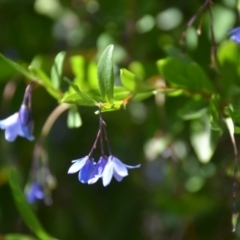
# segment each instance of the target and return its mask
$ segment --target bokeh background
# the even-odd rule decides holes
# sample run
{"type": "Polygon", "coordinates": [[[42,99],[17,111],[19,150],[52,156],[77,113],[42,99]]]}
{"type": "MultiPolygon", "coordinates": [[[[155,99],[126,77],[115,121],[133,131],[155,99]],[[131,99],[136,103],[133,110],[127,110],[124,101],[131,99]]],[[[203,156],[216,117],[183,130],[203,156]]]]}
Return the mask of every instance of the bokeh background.
{"type": "MultiPolygon", "coordinates": [[[[233,149],[228,134],[222,136],[210,161],[202,164],[193,150],[189,135],[194,125],[189,121],[183,121],[179,114],[189,97],[168,98],[160,94],[141,102],[130,103],[126,109],[103,114],[114,154],[125,163],[131,165],[142,163],[141,169],[129,170],[129,175],[120,184],[113,179],[109,187],[103,187],[101,180],[93,185],[85,185],[78,182],[77,174],[68,175],[67,171],[71,164],[71,160],[86,156],[92,147],[98,128],[98,119],[93,108],[79,107],[83,125],[77,129],[68,129],[67,124],[67,112],[62,114],[54,124],[44,144],[49,160],[49,166],[57,181],[57,186],[52,195],[53,205],[47,206],[42,201],[32,206],[33,210],[47,232],[58,239],[65,240],[83,239],[88,240],[161,240],[240,239],[240,225],[235,233],[231,233],[232,193],[232,174],[234,163],[233,149]]],[[[27,66],[35,59],[42,59],[44,70],[49,73],[55,55],[60,51],[67,51],[67,56],[64,65],[64,75],[72,78],[73,74],[69,65],[69,57],[80,54],[89,60],[97,60],[99,55],[108,44],[115,44],[114,59],[117,75],[120,68],[135,69],[143,79],[154,79],[159,75],[155,62],[180,48],[179,41],[188,21],[197,11],[204,1],[154,0],[123,0],[119,1],[99,0],[0,0],[0,52],[12,60],[20,62],[27,66]]],[[[13,143],[5,142],[3,130],[0,137],[0,234],[19,233],[34,236],[22,219],[16,207],[8,179],[7,169],[12,166],[16,166],[21,177],[22,190],[28,181],[33,155],[34,143],[19,138],[13,143]]],[[[16,74],[0,62],[0,86],[1,108],[0,114],[1,120],[18,110],[28,79],[16,74]]],[[[211,43],[209,15],[207,11],[187,32],[186,52],[198,63],[209,72],[211,43]],[[202,35],[198,36],[196,30],[201,22],[202,35]]],[[[233,0],[220,0],[213,3],[214,25],[217,45],[226,40],[228,29],[237,26],[237,2],[233,0]]],[[[58,104],[42,87],[36,86],[33,91],[33,100],[34,136],[38,137],[47,118],[58,104]]],[[[239,198],[236,205],[240,208],[239,198]]]]}

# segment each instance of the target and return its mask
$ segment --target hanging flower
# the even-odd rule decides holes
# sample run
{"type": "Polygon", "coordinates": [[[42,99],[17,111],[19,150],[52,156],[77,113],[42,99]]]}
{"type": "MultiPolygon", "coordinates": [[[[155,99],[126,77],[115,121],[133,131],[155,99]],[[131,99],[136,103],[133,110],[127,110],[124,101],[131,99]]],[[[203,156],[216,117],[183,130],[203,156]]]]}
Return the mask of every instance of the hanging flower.
{"type": "Polygon", "coordinates": [[[34,136],[32,134],[33,127],[33,123],[31,115],[31,83],[26,89],[22,105],[21,104],[20,110],[9,117],[5,119],[0,121],[0,128],[5,130],[5,139],[10,142],[14,141],[18,135],[19,136],[24,137],[31,141],[34,140],[34,136]]]}
{"type": "Polygon", "coordinates": [[[80,182],[85,183],[87,183],[94,169],[94,159],[89,157],[90,156],[86,156],[77,160],[72,161],[73,163],[71,167],[69,168],[68,173],[69,174],[70,174],[74,173],[79,172],[78,177],[80,182]]]}

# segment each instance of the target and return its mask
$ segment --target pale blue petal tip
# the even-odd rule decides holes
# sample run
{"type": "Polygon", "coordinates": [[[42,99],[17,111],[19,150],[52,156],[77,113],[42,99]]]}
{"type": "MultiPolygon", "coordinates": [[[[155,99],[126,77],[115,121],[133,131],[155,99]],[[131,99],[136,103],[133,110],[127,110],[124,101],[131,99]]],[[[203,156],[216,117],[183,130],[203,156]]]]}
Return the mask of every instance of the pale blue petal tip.
{"type": "MultiPolygon", "coordinates": [[[[20,114],[18,113],[16,113],[5,119],[0,121],[0,128],[5,130],[5,139],[10,142],[14,141],[18,135],[19,136],[24,137],[30,141],[32,141],[34,140],[34,136],[32,134],[33,127],[33,123],[30,118],[26,123],[26,121],[22,122],[20,118],[20,114]]],[[[26,115],[26,114],[27,113],[23,114],[26,115]]]]}

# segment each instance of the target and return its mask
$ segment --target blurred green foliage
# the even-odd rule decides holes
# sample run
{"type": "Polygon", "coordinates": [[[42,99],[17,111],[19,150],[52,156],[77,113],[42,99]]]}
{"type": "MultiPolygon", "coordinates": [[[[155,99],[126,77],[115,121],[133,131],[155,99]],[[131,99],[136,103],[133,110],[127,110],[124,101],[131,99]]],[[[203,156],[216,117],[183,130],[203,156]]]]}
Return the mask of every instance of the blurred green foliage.
{"type": "MultiPolygon", "coordinates": [[[[0,135],[1,160],[0,168],[0,239],[14,240],[35,239],[96,239],[101,240],[140,239],[239,239],[240,227],[238,223],[235,234],[231,232],[232,194],[234,155],[232,143],[223,119],[227,117],[233,121],[236,133],[240,132],[239,108],[240,98],[239,46],[227,39],[227,30],[235,26],[237,2],[228,0],[214,1],[213,9],[214,29],[217,46],[217,68],[213,68],[211,57],[212,42],[210,29],[211,19],[207,10],[186,33],[186,53],[183,57],[179,41],[188,21],[198,10],[202,3],[198,1],[160,1],[128,0],[124,1],[96,0],[1,0],[0,5],[0,72],[1,120],[18,110],[26,84],[37,78],[40,84],[33,89],[33,100],[34,136],[38,137],[47,118],[56,107],[63,102],[74,104],[54,122],[43,146],[48,155],[49,166],[57,181],[57,186],[52,195],[53,205],[47,206],[42,202],[30,206],[24,198],[23,192],[29,178],[35,144],[19,137],[14,143],[5,142],[3,131],[0,135]],[[140,169],[133,171],[120,184],[114,180],[106,189],[100,181],[93,185],[85,185],[78,182],[77,175],[66,175],[72,160],[85,156],[91,150],[98,128],[98,118],[96,114],[98,102],[101,102],[111,144],[115,154],[126,164],[142,164],[140,169]],[[201,35],[197,35],[198,23],[202,21],[201,35]]],[[[237,192],[237,210],[240,205],[237,192]]],[[[95,159],[100,152],[97,148],[95,159]]],[[[236,134],[236,143],[240,141],[236,134]]]]}

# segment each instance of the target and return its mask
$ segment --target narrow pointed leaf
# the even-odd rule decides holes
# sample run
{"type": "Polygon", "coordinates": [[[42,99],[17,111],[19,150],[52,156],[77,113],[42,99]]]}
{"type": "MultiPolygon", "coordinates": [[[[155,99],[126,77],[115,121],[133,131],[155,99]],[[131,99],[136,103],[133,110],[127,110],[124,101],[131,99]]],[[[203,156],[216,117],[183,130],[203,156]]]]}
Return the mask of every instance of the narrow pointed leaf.
{"type": "Polygon", "coordinates": [[[60,88],[60,84],[62,79],[62,70],[63,64],[66,54],[66,52],[61,52],[59,53],[58,53],[54,61],[54,63],[51,69],[51,78],[53,85],[53,86],[55,89],[59,89],[60,88]]]}
{"type": "Polygon", "coordinates": [[[46,88],[47,91],[55,98],[59,100],[60,99],[62,94],[58,90],[54,88],[52,83],[50,79],[41,69],[37,68],[34,66],[29,66],[29,70],[35,75],[35,79],[37,78],[39,83],[46,88]]]}
{"type": "MultiPolygon", "coordinates": [[[[81,91],[80,90],[78,87],[78,86],[71,82],[71,80],[67,79],[69,78],[64,77],[64,80],[69,83],[69,84],[75,91],[79,96],[81,100],[82,99],[86,102],[91,106],[97,105],[98,103],[93,99],[92,99],[85,94],[81,91]]],[[[65,99],[66,101],[66,97],[64,97],[62,101],[65,102],[66,102],[65,99]]],[[[72,93],[68,94],[68,95],[72,95],[70,94],[72,93]]]]}
{"type": "Polygon", "coordinates": [[[97,73],[99,85],[99,90],[102,96],[106,103],[107,102],[112,103],[113,101],[113,93],[114,81],[113,62],[113,51],[114,47],[113,45],[109,45],[104,51],[101,56],[98,63],[98,69],[97,73]]]}
{"type": "Polygon", "coordinates": [[[0,54],[0,57],[5,63],[18,72],[22,74],[26,77],[32,80],[36,79],[35,78],[33,74],[25,69],[20,65],[9,59],[4,56],[5,55],[0,54]]]}

